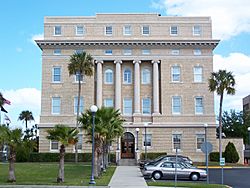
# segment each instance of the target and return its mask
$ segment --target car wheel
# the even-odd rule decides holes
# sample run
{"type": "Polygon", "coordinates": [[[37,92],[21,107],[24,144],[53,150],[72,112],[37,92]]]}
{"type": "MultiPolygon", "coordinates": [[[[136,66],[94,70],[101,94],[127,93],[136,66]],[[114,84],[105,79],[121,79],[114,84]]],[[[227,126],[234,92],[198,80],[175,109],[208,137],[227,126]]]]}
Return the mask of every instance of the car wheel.
{"type": "Polygon", "coordinates": [[[153,178],[156,180],[160,180],[162,176],[162,173],[160,172],[154,172],[153,174],[153,178]]]}
{"type": "Polygon", "coordinates": [[[193,181],[198,181],[200,177],[198,173],[193,173],[190,175],[190,179],[193,181]]]}

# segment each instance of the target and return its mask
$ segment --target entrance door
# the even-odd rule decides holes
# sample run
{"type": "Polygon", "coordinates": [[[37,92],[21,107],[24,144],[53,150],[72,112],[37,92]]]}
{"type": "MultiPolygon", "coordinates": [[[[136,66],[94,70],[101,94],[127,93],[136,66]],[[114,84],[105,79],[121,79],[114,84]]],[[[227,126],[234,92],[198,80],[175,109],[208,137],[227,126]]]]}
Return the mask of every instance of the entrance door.
{"type": "Polygon", "coordinates": [[[132,133],[126,132],[121,139],[121,158],[134,158],[135,156],[135,141],[134,137],[132,133]]]}

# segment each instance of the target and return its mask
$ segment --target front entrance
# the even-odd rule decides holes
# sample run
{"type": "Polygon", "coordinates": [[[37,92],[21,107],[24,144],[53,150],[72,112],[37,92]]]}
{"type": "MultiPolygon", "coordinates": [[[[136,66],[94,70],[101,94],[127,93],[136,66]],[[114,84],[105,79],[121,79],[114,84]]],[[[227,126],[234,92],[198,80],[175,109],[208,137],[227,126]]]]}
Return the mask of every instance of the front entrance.
{"type": "Polygon", "coordinates": [[[126,158],[135,158],[135,139],[132,133],[126,132],[121,139],[121,158],[125,159],[126,158]]]}

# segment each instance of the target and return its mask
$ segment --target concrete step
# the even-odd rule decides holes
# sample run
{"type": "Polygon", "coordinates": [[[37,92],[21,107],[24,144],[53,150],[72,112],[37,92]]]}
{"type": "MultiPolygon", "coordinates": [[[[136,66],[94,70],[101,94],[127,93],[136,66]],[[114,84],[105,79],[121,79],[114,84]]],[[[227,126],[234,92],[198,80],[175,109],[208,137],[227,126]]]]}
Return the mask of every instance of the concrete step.
{"type": "Polygon", "coordinates": [[[120,159],[119,164],[117,165],[122,166],[136,166],[137,164],[135,159],[120,159]]]}

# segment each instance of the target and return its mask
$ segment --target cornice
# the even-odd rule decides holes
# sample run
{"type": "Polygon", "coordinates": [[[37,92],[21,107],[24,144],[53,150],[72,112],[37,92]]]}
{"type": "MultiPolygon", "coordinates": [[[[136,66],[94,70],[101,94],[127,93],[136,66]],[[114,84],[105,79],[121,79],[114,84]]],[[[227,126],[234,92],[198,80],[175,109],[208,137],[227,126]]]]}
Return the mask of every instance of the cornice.
{"type": "Polygon", "coordinates": [[[37,45],[42,49],[47,48],[51,48],[63,46],[65,47],[74,46],[78,47],[81,46],[91,46],[89,47],[98,46],[168,46],[183,47],[196,46],[205,47],[209,47],[213,49],[218,45],[219,41],[220,40],[107,40],[56,40],[36,40],[37,45]]]}

